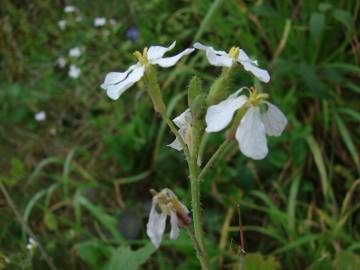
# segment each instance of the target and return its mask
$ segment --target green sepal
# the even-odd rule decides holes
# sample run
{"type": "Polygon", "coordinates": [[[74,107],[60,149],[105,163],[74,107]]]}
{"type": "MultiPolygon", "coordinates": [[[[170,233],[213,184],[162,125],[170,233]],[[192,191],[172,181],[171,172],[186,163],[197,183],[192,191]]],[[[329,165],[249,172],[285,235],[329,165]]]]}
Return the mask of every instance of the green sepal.
{"type": "Polygon", "coordinates": [[[164,103],[163,100],[161,91],[157,81],[157,78],[155,69],[149,64],[145,65],[144,78],[146,84],[148,87],[148,92],[152,101],[154,105],[154,109],[161,114],[165,113],[166,108],[164,103]]]}

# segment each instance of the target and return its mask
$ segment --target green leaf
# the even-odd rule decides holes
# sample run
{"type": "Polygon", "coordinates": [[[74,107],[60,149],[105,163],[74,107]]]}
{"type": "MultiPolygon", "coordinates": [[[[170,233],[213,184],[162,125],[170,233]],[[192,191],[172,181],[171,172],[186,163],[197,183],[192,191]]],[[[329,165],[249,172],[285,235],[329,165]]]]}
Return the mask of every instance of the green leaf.
{"type": "Polygon", "coordinates": [[[341,251],[337,253],[335,259],[333,263],[333,269],[336,270],[357,270],[359,269],[360,261],[360,257],[356,255],[351,252],[347,251],[341,251]]]}
{"type": "Polygon", "coordinates": [[[47,212],[44,217],[44,222],[48,229],[52,231],[56,231],[58,228],[58,223],[55,215],[50,212],[47,212]]]}
{"type": "Polygon", "coordinates": [[[349,131],[343,121],[341,117],[336,113],[334,113],[336,124],[339,130],[341,136],[347,148],[351,155],[359,173],[360,173],[360,159],[354,143],[351,136],[349,131]]]}
{"type": "Polygon", "coordinates": [[[107,245],[102,241],[95,239],[94,240],[90,240],[82,242],[78,244],[76,244],[74,248],[81,259],[89,265],[93,269],[107,269],[103,267],[106,265],[107,266],[106,262],[108,262],[111,256],[114,249],[111,246],[107,245]]]}
{"type": "Polygon", "coordinates": [[[327,258],[323,258],[318,260],[317,260],[311,264],[311,266],[306,270],[316,270],[331,269],[331,261],[327,258]]]}
{"type": "Polygon", "coordinates": [[[353,26],[353,19],[350,13],[346,11],[337,9],[338,10],[334,10],[333,13],[334,18],[345,26],[348,30],[352,30],[353,26]]]}
{"type": "Polygon", "coordinates": [[[244,269],[249,270],[260,270],[258,269],[265,270],[275,270],[280,269],[280,265],[278,261],[273,256],[269,256],[265,257],[258,253],[254,253],[252,254],[248,254],[245,256],[244,265],[244,269]]]}
{"type": "Polygon", "coordinates": [[[136,270],[149,259],[151,255],[155,252],[156,248],[149,242],[147,245],[135,251],[132,250],[128,247],[120,247],[114,251],[113,251],[109,266],[108,266],[107,270],[120,270],[124,269],[129,270],[136,270]]]}
{"type": "Polygon", "coordinates": [[[311,16],[309,24],[310,32],[311,37],[313,40],[320,41],[323,35],[325,23],[325,18],[324,14],[317,13],[313,13],[311,16]]]}

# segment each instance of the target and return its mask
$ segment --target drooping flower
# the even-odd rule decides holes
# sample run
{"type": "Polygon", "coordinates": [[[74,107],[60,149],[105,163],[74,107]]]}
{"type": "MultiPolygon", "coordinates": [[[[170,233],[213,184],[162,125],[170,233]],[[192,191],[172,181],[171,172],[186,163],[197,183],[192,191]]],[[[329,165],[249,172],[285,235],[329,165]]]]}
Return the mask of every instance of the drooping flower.
{"type": "Polygon", "coordinates": [[[74,6],[69,6],[71,5],[67,6],[64,8],[64,12],[67,13],[73,13],[77,11],[77,8],[74,6]]]}
{"type": "Polygon", "coordinates": [[[41,122],[46,120],[46,113],[43,111],[39,111],[41,112],[36,113],[34,117],[36,121],[41,122]]]}
{"type": "Polygon", "coordinates": [[[121,95],[123,93],[143,77],[146,65],[149,64],[154,65],[158,65],[162,67],[169,67],[173,66],[184,56],[189,54],[195,50],[192,48],[188,48],[176,55],[171,57],[163,57],[166,52],[172,50],[175,46],[176,42],[174,41],[169,47],[155,46],[151,46],[149,49],[145,48],[142,55],[140,52],[135,52],[134,55],[140,60],[135,64],[130,66],[129,69],[124,72],[111,72],[107,74],[103,83],[100,87],[106,90],[108,96],[114,100],[118,99],[121,95]]]}
{"type": "Polygon", "coordinates": [[[206,131],[209,132],[216,132],[222,130],[229,125],[233,118],[236,111],[245,106],[246,111],[241,120],[236,130],[235,137],[238,142],[240,150],[246,156],[258,160],[265,158],[268,152],[266,135],[275,136],[280,136],[287,124],[287,119],[283,113],[274,105],[266,100],[268,96],[267,94],[259,93],[253,88],[249,97],[240,94],[242,90],[242,88],[221,102],[208,108],[205,120],[207,124],[206,131]],[[261,112],[259,104],[263,103],[267,108],[266,112],[261,112]]]}
{"type": "MultiPolygon", "coordinates": [[[[188,146],[190,153],[192,149],[192,125],[191,127],[192,121],[192,115],[189,108],[182,113],[178,116],[172,120],[179,129],[178,131],[183,140],[186,144],[188,146]]],[[[176,138],[173,142],[168,145],[170,147],[175,149],[179,151],[183,150],[183,148],[178,139],[176,138]]]]}
{"type": "Polygon", "coordinates": [[[74,79],[76,79],[80,76],[81,72],[81,69],[74,65],[70,65],[69,72],[68,71],[68,76],[74,79]]]}
{"type": "Polygon", "coordinates": [[[60,20],[59,22],[58,20],[58,25],[61,30],[64,30],[65,29],[67,25],[67,21],[65,20],[60,20]]]}
{"type": "Polygon", "coordinates": [[[79,57],[82,53],[82,49],[78,47],[73,47],[75,48],[70,49],[68,54],[69,54],[70,57],[74,57],[75,58],[79,57]]]}
{"type": "Polygon", "coordinates": [[[206,46],[198,42],[194,43],[194,48],[205,51],[208,59],[209,63],[215,66],[231,67],[235,63],[237,62],[241,64],[245,70],[250,72],[261,81],[266,83],[270,81],[270,76],[267,70],[262,69],[258,67],[258,64],[256,60],[252,60],[243,50],[238,47],[232,47],[228,53],[224,51],[215,50],[212,46],[206,46]]]}
{"type": "Polygon", "coordinates": [[[96,27],[100,27],[105,25],[106,23],[106,18],[102,17],[98,17],[94,19],[94,26],[96,27]]]}
{"type": "Polygon", "coordinates": [[[189,225],[192,219],[189,216],[190,211],[180,202],[174,192],[167,188],[164,188],[161,192],[157,193],[156,191],[152,190],[153,195],[152,204],[147,225],[147,234],[155,247],[159,248],[165,229],[167,216],[169,216],[171,225],[170,238],[172,240],[176,239],[179,235],[180,230],[179,227],[183,227],[189,225]]]}

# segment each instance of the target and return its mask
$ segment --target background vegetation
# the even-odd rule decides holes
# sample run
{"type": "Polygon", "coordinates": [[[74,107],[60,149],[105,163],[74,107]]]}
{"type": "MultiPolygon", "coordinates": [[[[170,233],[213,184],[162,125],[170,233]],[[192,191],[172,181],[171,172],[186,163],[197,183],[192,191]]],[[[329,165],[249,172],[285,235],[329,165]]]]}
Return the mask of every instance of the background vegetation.
{"type": "MultiPolygon", "coordinates": [[[[99,87],[107,72],[124,69],[136,60],[131,53],[151,44],[169,45],[176,38],[178,51],[198,41],[226,50],[235,45],[240,46],[271,71],[272,79],[269,84],[258,85],[271,95],[271,100],[288,116],[289,124],[283,136],[269,139],[270,153],[264,161],[254,161],[244,158],[236,148],[229,150],[217,167],[208,174],[202,186],[202,203],[205,229],[213,265],[223,269],[232,269],[237,260],[238,226],[236,205],[240,203],[246,243],[246,269],[358,269],[360,244],[359,176],[360,172],[359,148],[360,142],[359,64],[360,60],[359,27],[359,1],[305,1],[179,0],[119,1],[1,0],[0,5],[0,177],[2,188],[0,199],[0,269],[48,269],[38,248],[33,254],[26,249],[30,228],[58,269],[136,269],[139,264],[145,269],[198,269],[198,264],[187,233],[183,232],[177,241],[164,241],[161,248],[155,252],[144,232],[151,200],[148,189],[170,187],[190,206],[189,184],[183,155],[165,146],[174,139],[155,113],[141,83],[131,89],[116,102],[109,99],[99,87]],[[3,192],[7,190],[26,227],[20,225],[3,192]],[[68,77],[69,63],[82,69],[78,79],[68,77]],[[79,58],[68,58],[68,50],[79,46],[84,50],[79,58]],[[101,27],[94,27],[94,17],[107,17],[107,23],[101,27]],[[78,6],[78,13],[63,13],[65,4],[78,6]],[[40,111],[46,112],[46,120],[38,123],[33,116],[40,111]],[[61,56],[66,57],[67,65],[61,69],[56,60],[61,56]],[[57,22],[64,19],[68,22],[62,31],[57,22]]],[[[221,71],[209,65],[202,53],[195,53],[185,63],[158,73],[171,116],[184,111],[186,87],[192,73],[201,76],[208,87],[221,71]]],[[[205,160],[215,150],[223,135],[217,134],[208,137],[204,151],[205,160]]],[[[232,90],[253,84],[253,78],[244,72],[238,71],[232,90]]]]}

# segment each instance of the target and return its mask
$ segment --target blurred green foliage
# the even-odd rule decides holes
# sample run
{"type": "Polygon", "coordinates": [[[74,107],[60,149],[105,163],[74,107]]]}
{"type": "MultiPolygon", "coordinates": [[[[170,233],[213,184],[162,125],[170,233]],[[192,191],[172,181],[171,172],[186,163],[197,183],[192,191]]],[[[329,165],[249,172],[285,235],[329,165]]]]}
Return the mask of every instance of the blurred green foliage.
{"type": "MultiPolygon", "coordinates": [[[[135,60],[131,53],[151,44],[169,45],[176,38],[178,51],[198,41],[226,50],[236,44],[256,58],[262,67],[268,66],[272,75],[271,83],[259,85],[246,72],[238,71],[231,90],[254,84],[270,94],[272,100],[289,118],[289,126],[282,137],[269,139],[270,154],[265,160],[256,162],[244,158],[233,146],[202,183],[202,203],[205,229],[212,263],[222,269],[230,269],[238,262],[238,255],[230,249],[231,238],[236,241],[239,229],[235,212],[230,210],[240,203],[242,212],[247,253],[256,253],[245,258],[245,270],[265,263],[269,269],[306,269],[358,269],[360,244],[359,185],[360,105],[359,101],[360,87],[359,1],[291,1],[199,0],[103,1],[1,0],[0,5],[0,180],[8,190],[25,222],[34,232],[59,269],[133,269],[141,265],[146,269],[199,269],[189,238],[184,231],[176,242],[165,239],[161,248],[155,253],[144,232],[151,199],[148,189],[171,187],[189,207],[190,194],[183,154],[166,147],[173,138],[153,110],[142,83],[128,91],[116,102],[109,100],[99,86],[107,72],[115,70],[122,71],[135,60]],[[81,69],[80,78],[74,79],[67,75],[71,63],[81,69]],[[83,54],[79,58],[68,57],[68,51],[75,47],[83,48],[83,54]],[[99,28],[93,25],[94,17],[107,17],[107,24],[99,28]],[[79,7],[77,13],[64,13],[65,2],[79,7]],[[34,113],[46,111],[46,121],[35,122],[34,113]],[[131,27],[139,32],[136,42],[127,35],[131,27]],[[57,63],[59,56],[66,57],[67,65],[61,69],[57,63]],[[229,213],[231,226],[224,226],[225,213],[229,213]],[[67,20],[66,28],[61,31],[57,21],[67,20]],[[225,239],[224,249],[219,243],[219,238],[225,239]]],[[[0,269],[48,269],[38,251],[32,257],[26,248],[28,236],[17,222],[6,201],[0,196],[0,269]]],[[[206,89],[221,72],[210,65],[200,52],[173,68],[158,73],[170,115],[176,115],[186,107],[185,92],[192,73],[203,79],[206,89]]],[[[224,135],[209,135],[204,148],[205,161],[215,150],[224,135]]]]}

